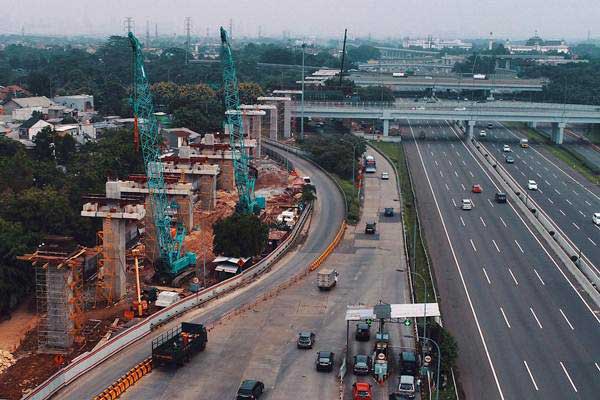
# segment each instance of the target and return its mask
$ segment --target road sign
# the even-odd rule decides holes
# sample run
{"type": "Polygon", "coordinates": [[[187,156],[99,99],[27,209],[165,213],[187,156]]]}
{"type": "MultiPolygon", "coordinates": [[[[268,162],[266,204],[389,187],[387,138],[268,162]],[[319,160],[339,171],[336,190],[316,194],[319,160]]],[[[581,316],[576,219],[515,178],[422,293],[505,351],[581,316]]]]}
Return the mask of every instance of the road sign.
{"type": "Polygon", "coordinates": [[[427,355],[424,357],[424,361],[429,364],[432,360],[432,357],[430,355],[427,355]]]}
{"type": "Polygon", "coordinates": [[[403,323],[404,325],[408,327],[411,326],[412,323],[410,319],[405,319],[403,323]]]}
{"type": "Polygon", "coordinates": [[[373,321],[372,319],[367,319],[366,322],[367,325],[371,326],[373,321]]]}

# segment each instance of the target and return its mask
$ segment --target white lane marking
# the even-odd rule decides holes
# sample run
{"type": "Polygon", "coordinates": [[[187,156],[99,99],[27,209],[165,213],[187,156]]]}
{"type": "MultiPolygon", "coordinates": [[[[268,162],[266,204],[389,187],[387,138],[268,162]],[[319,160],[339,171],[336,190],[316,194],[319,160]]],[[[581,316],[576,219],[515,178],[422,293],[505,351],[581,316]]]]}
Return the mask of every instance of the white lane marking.
{"type": "Polygon", "coordinates": [[[438,161],[436,160],[434,160],[435,165],[438,166],[439,166],[438,161]]]}
{"type": "Polygon", "coordinates": [[[446,182],[445,186],[448,192],[450,190],[448,185],[446,182]]]}
{"type": "Polygon", "coordinates": [[[540,178],[542,178],[541,174],[537,173],[535,174],[540,178]]]}
{"type": "Polygon", "coordinates": [[[539,389],[534,378],[526,361],[525,360],[523,361],[529,375],[534,387],[536,391],[539,391],[539,389]]]}
{"type": "Polygon", "coordinates": [[[549,198],[547,198],[550,203],[553,204],[555,203],[549,198]]]}
{"type": "Polygon", "coordinates": [[[451,161],[452,160],[448,160],[448,161],[451,167],[453,165],[451,161]]]}
{"type": "Polygon", "coordinates": [[[489,284],[491,285],[491,282],[487,273],[485,269],[485,268],[482,267],[482,269],[488,283],[489,284]]]}
{"type": "Polygon", "coordinates": [[[589,206],[592,206],[592,204],[586,200],[585,199],[585,203],[589,206]]]}
{"type": "Polygon", "coordinates": [[[501,252],[497,244],[494,239],[492,239],[492,243],[493,243],[495,247],[498,252],[501,252]]]}
{"type": "Polygon", "coordinates": [[[477,252],[477,250],[472,239],[470,239],[470,242],[474,251],[477,252]]]}
{"type": "Polygon", "coordinates": [[[528,168],[532,171],[534,170],[533,167],[529,166],[528,168]]]}
{"type": "Polygon", "coordinates": [[[566,214],[560,209],[557,210],[564,216],[566,216],[566,214]]]}
{"type": "Polygon", "coordinates": [[[432,157],[433,155],[434,157],[434,155],[433,151],[430,151],[432,157]]]}
{"type": "Polygon", "coordinates": [[[579,195],[579,193],[574,190],[571,191],[576,195],[579,195]]]}
{"type": "Polygon", "coordinates": [[[460,220],[463,226],[465,226],[465,223],[461,215],[460,220]]]}
{"type": "Polygon", "coordinates": [[[595,361],[595,365],[598,370],[599,372],[600,370],[600,365],[596,362],[595,361]]]}
{"type": "Polygon", "coordinates": [[[504,311],[502,307],[500,307],[500,310],[502,314],[506,324],[509,329],[511,328],[510,324],[504,311]]]}
{"type": "MultiPolygon", "coordinates": [[[[498,390],[501,400],[505,399],[495,368],[484,337],[480,322],[479,321],[469,292],[466,284],[462,270],[459,263],[453,246],[438,202],[421,153],[420,149],[409,121],[408,122],[412,137],[416,147],[421,163],[423,169],[425,173],[429,188],[433,196],[434,202],[444,230],[444,232],[450,247],[454,262],[457,268],[469,305],[469,307],[473,316],[477,327],[478,333],[485,351],[487,360],[493,375],[497,390],[498,390]]],[[[580,294],[576,291],[582,300],[583,299],[580,294]]],[[[466,149],[466,145],[463,142],[463,145],[466,149]]],[[[571,283],[572,288],[576,290],[572,284],[571,283]]],[[[455,134],[454,130],[451,131],[455,134]]],[[[588,308],[591,309],[588,304],[588,308]]]]}
{"type": "Polygon", "coordinates": [[[502,223],[506,228],[507,226],[507,225],[501,216],[499,217],[502,223]]]}
{"type": "Polygon", "coordinates": [[[455,169],[454,173],[457,178],[458,176],[458,174],[456,170],[455,169]]]}
{"type": "Polygon", "coordinates": [[[491,207],[495,207],[494,206],[491,200],[488,198],[487,200],[491,207]]]}
{"type": "Polygon", "coordinates": [[[543,166],[544,170],[549,172],[549,169],[548,168],[544,166],[544,168],[543,166]]]}
{"type": "Polygon", "coordinates": [[[468,171],[472,178],[474,178],[475,177],[473,173],[469,170],[470,171],[468,171]]]}
{"type": "Polygon", "coordinates": [[[542,190],[538,188],[538,190],[537,191],[542,194],[544,193],[542,190]]]}
{"type": "Polygon", "coordinates": [[[562,181],[560,182],[565,186],[567,186],[566,182],[562,181]]]}
{"type": "Polygon", "coordinates": [[[467,166],[465,165],[467,165],[465,161],[463,159],[462,161],[463,165],[467,166]]]}
{"type": "Polygon", "coordinates": [[[562,195],[561,194],[555,187],[554,190],[558,195],[562,195]]]}
{"type": "Polygon", "coordinates": [[[597,244],[589,237],[586,238],[595,246],[597,246],[597,244]]]}
{"type": "Polygon", "coordinates": [[[565,199],[568,204],[572,206],[573,205],[571,201],[569,199],[565,199]]]}
{"type": "Polygon", "coordinates": [[[556,174],[552,174],[554,178],[558,179],[558,176],[556,174]]]}
{"type": "Polygon", "coordinates": [[[466,190],[465,186],[463,186],[465,185],[461,183],[461,186],[463,191],[466,190]]]}
{"type": "Polygon", "coordinates": [[[568,319],[564,313],[562,309],[559,308],[559,310],[561,314],[571,329],[572,330],[574,330],[574,327],[573,326],[568,319]]]}
{"type": "Polygon", "coordinates": [[[584,217],[586,217],[586,215],[580,210],[577,211],[584,217]]]}
{"type": "Polygon", "coordinates": [[[454,207],[457,207],[457,205],[454,199],[452,197],[452,200],[454,207]]]}
{"type": "Polygon", "coordinates": [[[545,286],[545,284],[541,277],[535,268],[534,271],[536,275],[542,284],[543,285],[545,286]]]}
{"type": "Polygon", "coordinates": [[[508,268],[510,274],[513,280],[518,287],[518,282],[515,276],[510,268],[508,268]]]}
{"type": "Polygon", "coordinates": [[[522,171],[518,171],[524,176],[526,176],[522,171]]]}
{"type": "Polygon", "coordinates": [[[562,361],[561,360],[560,364],[571,385],[574,391],[577,392],[579,392],[578,391],[571,378],[562,361]]]}
{"type": "Polygon", "coordinates": [[[514,240],[517,246],[524,255],[524,251],[520,245],[517,241],[516,239],[514,240]]]}
{"type": "Polygon", "coordinates": [[[546,180],[544,180],[545,184],[549,186],[550,186],[550,183],[546,180]]]}
{"type": "Polygon", "coordinates": [[[542,325],[539,320],[532,307],[530,307],[530,310],[539,327],[541,328],[539,329],[543,329],[542,325]]]}
{"type": "Polygon", "coordinates": [[[441,177],[443,178],[444,176],[442,170],[439,171],[441,177]]]}
{"type": "Polygon", "coordinates": [[[457,151],[454,152],[458,155],[457,156],[461,157],[460,156],[460,153],[457,151]]]}
{"type": "Polygon", "coordinates": [[[573,221],[572,224],[576,229],[580,230],[580,228],[577,224],[576,225],[573,221]]]}

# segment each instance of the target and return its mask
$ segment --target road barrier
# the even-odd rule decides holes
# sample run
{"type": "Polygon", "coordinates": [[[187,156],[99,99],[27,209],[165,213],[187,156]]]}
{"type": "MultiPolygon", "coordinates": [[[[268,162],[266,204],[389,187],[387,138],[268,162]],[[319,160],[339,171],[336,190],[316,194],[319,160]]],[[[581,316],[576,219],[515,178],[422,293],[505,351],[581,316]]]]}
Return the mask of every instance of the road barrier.
{"type": "Polygon", "coordinates": [[[335,249],[343,237],[346,229],[346,224],[347,223],[343,222],[339,229],[333,241],[319,257],[310,265],[309,270],[311,272],[317,269],[327,258],[335,249]]]}
{"type": "Polygon", "coordinates": [[[152,360],[150,356],[142,362],[138,364],[127,373],[112,384],[100,394],[94,397],[94,400],[115,400],[131,386],[141,379],[145,375],[152,371],[152,360]]]}

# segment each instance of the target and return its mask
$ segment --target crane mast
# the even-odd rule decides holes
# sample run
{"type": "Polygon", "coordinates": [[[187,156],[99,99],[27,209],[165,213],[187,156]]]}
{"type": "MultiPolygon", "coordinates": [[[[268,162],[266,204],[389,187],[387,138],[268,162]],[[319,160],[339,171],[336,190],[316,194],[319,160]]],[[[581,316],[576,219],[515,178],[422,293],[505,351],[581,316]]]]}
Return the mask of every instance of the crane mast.
{"type": "Polygon", "coordinates": [[[173,277],[189,266],[196,264],[196,254],[189,252],[183,255],[181,249],[186,232],[183,225],[177,222],[176,216],[178,207],[175,202],[170,202],[166,194],[166,188],[163,165],[160,159],[160,146],[157,121],[154,112],[149,82],[145,70],[141,42],[129,31],[128,36],[133,52],[133,86],[132,100],[134,119],[134,136],[141,144],[150,202],[152,210],[160,256],[156,268],[159,275],[164,279],[173,277]]]}

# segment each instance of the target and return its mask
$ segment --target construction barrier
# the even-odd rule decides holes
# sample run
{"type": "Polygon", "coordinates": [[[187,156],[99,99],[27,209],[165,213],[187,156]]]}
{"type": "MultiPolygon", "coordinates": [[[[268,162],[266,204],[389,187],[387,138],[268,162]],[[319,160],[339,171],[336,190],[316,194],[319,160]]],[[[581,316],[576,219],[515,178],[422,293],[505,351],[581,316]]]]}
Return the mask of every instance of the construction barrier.
{"type": "Polygon", "coordinates": [[[334,250],[342,239],[344,235],[347,223],[343,222],[334,239],[332,242],[320,256],[310,265],[309,270],[311,272],[317,269],[327,258],[334,250]]]}
{"type": "Polygon", "coordinates": [[[94,397],[94,400],[115,400],[131,386],[140,380],[145,375],[152,371],[152,361],[150,357],[138,364],[127,373],[112,384],[100,394],[94,397]]]}

